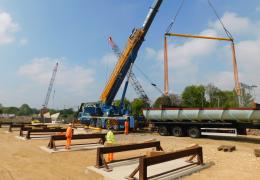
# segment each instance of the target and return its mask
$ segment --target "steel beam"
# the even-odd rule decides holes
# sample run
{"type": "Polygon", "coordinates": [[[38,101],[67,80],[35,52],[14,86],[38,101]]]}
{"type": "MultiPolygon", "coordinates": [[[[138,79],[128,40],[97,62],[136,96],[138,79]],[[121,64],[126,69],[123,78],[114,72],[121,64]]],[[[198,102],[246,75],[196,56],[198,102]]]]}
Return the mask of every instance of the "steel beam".
{"type": "Polygon", "coordinates": [[[215,37],[211,36],[202,36],[196,35],[184,34],[170,33],[166,33],[165,36],[172,36],[179,37],[194,38],[204,39],[215,40],[225,41],[229,41],[233,42],[233,39],[231,38],[215,37]]]}
{"type": "MultiPolygon", "coordinates": [[[[148,179],[147,174],[147,167],[153,165],[169,161],[185,157],[193,155],[197,155],[197,162],[195,163],[172,170],[171,172],[174,171],[181,169],[185,167],[190,166],[195,164],[199,165],[203,164],[203,158],[202,147],[196,147],[194,148],[189,148],[182,150],[177,151],[169,153],[161,154],[163,155],[151,156],[152,157],[147,156],[141,157],[139,160],[139,180],[144,180],[148,179]]],[[[152,176],[155,177],[169,172],[168,170],[167,172],[161,173],[158,175],[152,176]]]]}
{"type": "MultiPolygon", "coordinates": [[[[156,142],[151,142],[141,143],[131,144],[119,145],[107,147],[101,147],[97,148],[97,152],[96,167],[99,168],[105,165],[104,164],[102,161],[103,155],[109,153],[122,152],[141,149],[151,148],[155,147],[157,151],[163,150],[162,149],[160,143],[160,141],[154,141],[156,142]]],[[[127,160],[132,159],[134,158],[126,158],[119,161],[127,160]]],[[[138,157],[140,157],[139,155],[138,157]]]]}
{"type": "MultiPolygon", "coordinates": [[[[106,134],[102,134],[100,133],[98,134],[77,134],[72,136],[72,140],[89,139],[93,139],[98,138],[100,139],[99,143],[104,145],[105,139],[106,134]]],[[[52,149],[53,148],[55,149],[56,148],[55,144],[55,140],[56,141],[66,140],[67,139],[65,135],[52,135],[50,139],[50,142],[48,144],[48,148],[52,149]]],[[[79,144],[77,145],[81,145],[83,144],[79,144]]],[[[85,143],[88,144],[90,143],[85,143]]]]}

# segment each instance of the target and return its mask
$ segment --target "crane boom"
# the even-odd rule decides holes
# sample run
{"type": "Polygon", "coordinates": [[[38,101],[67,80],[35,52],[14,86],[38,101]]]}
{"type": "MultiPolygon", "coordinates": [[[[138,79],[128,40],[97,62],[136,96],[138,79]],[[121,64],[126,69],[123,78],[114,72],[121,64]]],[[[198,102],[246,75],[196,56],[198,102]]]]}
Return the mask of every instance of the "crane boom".
{"type": "Polygon", "coordinates": [[[58,61],[55,65],[55,67],[54,67],[50,82],[48,88],[46,96],[44,102],[43,107],[46,108],[47,108],[47,107],[49,100],[52,89],[55,79],[57,71],[58,65],[58,61]]]}
{"type": "MultiPolygon", "coordinates": [[[[145,92],[142,86],[138,80],[137,79],[135,75],[132,70],[132,68],[130,68],[128,74],[129,72],[129,76],[130,82],[136,92],[139,97],[149,104],[151,103],[150,99],[149,98],[145,92]]],[[[112,37],[109,37],[108,41],[112,48],[112,49],[119,59],[120,55],[121,57],[121,52],[119,48],[113,40],[112,37]]]]}
{"type": "Polygon", "coordinates": [[[138,51],[142,44],[144,40],[146,34],[162,2],[162,0],[155,0],[153,5],[151,7],[146,18],[142,27],[138,29],[134,29],[133,33],[129,36],[127,44],[125,48],[120,56],[118,61],[111,75],[109,80],[104,89],[100,97],[101,102],[107,105],[111,105],[124,79],[131,65],[135,60],[137,56],[138,51]]]}

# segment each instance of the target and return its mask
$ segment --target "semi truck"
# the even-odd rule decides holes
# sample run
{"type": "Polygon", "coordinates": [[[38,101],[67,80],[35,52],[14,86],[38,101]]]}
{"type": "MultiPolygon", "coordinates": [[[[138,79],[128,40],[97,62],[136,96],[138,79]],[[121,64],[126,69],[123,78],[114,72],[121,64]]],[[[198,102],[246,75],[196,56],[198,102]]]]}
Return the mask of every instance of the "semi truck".
{"type": "Polygon", "coordinates": [[[152,125],[158,129],[158,133],[163,136],[168,135],[172,135],[177,137],[184,136],[189,136],[193,138],[197,138],[203,135],[216,135],[227,136],[246,135],[246,128],[255,129],[260,129],[260,107],[258,103],[255,107],[251,108],[190,108],[149,108],[143,109],[143,115],[152,125]]]}

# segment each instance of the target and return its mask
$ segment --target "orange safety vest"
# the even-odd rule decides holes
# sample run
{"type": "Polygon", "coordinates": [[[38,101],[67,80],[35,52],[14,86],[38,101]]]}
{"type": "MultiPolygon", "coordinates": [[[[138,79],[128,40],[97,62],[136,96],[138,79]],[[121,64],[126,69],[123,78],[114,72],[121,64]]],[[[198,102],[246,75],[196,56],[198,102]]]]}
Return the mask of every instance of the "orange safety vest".
{"type": "Polygon", "coordinates": [[[127,122],[126,120],[124,124],[126,129],[127,127],[128,129],[129,125],[128,120],[127,122]]]}
{"type": "Polygon", "coordinates": [[[72,133],[73,135],[72,131],[72,127],[68,127],[66,131],[66,137],[68,138],[72,138],[72,133]]]}
{"type": "Polygon", "coordinates": [[[126,134],[127,136],[129,129],[129,122],[127,121],[126,120],[124,124],[125,126],[124,134],[126,134]]]}

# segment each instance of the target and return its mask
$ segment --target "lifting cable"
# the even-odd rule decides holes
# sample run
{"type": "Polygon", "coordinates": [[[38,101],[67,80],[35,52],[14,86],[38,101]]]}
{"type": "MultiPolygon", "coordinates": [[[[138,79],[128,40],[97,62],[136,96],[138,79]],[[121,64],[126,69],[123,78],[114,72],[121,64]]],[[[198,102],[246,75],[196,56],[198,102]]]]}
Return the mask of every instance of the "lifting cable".
{"type": "MultiPolygon", "coordinates": [[[[215,15],[220,23],[225,32],[227,36],[228,37],[233,40],[233,38],[232,34],[228,31],[223,22],[218,14],[216,9],[213,5],[210,0],[208,0],[208,3],[212,10],[215,15]]],[[[171,23],[169,25],[166,30],[166,33],[169,33],[171,30],[173,25],[175,24],[177,17],[179,14],[184,4],[185,0],[182,0],[173,19],[171,23]]]]}
{"type": "Polygon", "coordinates": [[[230,40],[231,38],[233,42],[233,38],[231,34],[226,28],[223,22],[219,16],[216,10],[210,0],[208,0],[208,3],[209,5],[212,9],[214,13],[218,19],[228,38],[229,36],[230,40]]]}
{"type": "MultiPolygon", "coordinates": [[[[209,5],[212,9],[214,13],[221,25],[225,32],[228,38],[229,37],[232,41],[233,44],[233,38],[232,34],[228,31],[223,22],[219,16],[216,10],[210,0],[208,0],[208,3],[209,5]]],[[[180,12],[183,7],[185,0],[182,0],[173,19],[171,23],[169,25],[166,30],[166,33],[169,33],[171,30],[176,21],[177,18],[180,12]]],[[[163,94],[162,90],[158,88],[156,84],[153,83],[143,71],[142,73],[142,70],[136,66],[135,66],[138,71],[151,83],[151,85],[155,87],[159,92],[163,94]]]]}
{"type": "Polygon", "coordinates": [[[139,68],[135,63],[135,66],[134,66],[144,77],[156,90],[162,94],[163,94],[163,92],[156,84],[152,82],[150,78],[140,69],[142,68],[139,68]]]}
{"type": "Polygon", "coordinates": [[[172,27],[176,21],[177,16],[179,15],[180,11],[182,8],[185,1],[186,0],[182,0],[180,5],[179,6],[177,11],[172,21],[169,25],[166,30],[166,33],[169,33],[172,27]]]}

